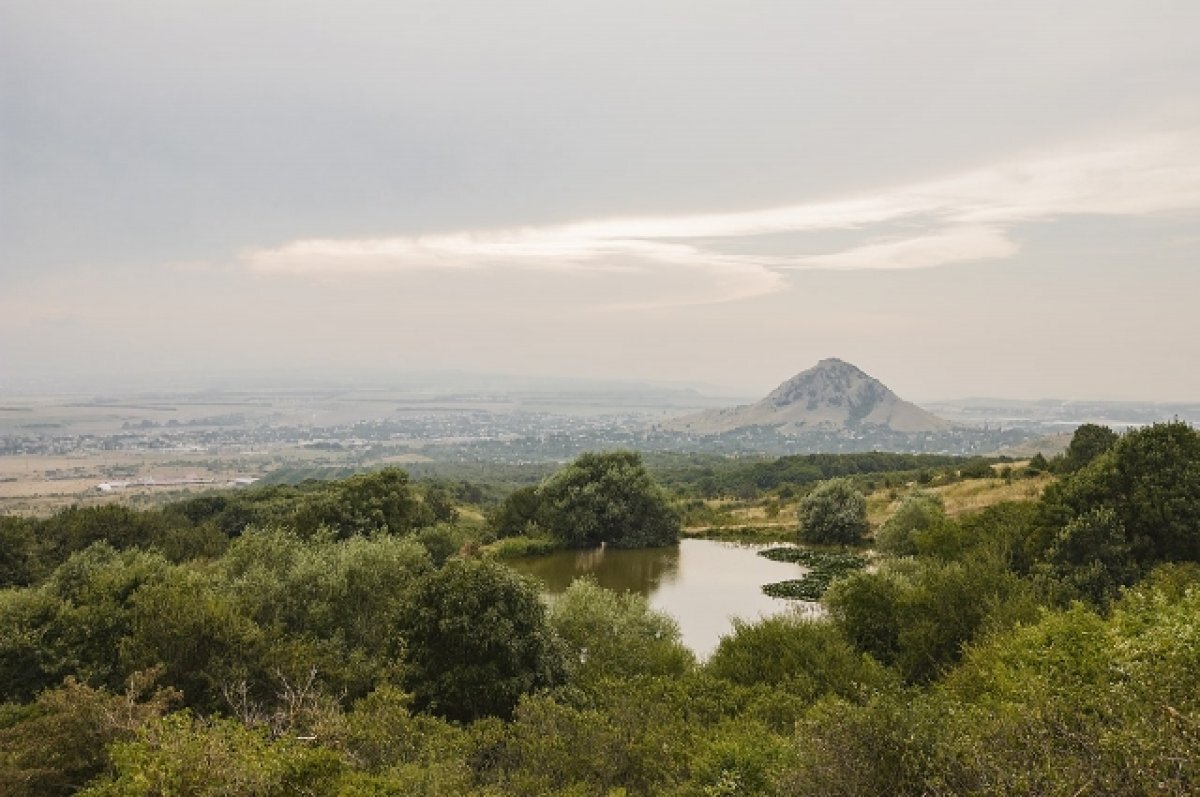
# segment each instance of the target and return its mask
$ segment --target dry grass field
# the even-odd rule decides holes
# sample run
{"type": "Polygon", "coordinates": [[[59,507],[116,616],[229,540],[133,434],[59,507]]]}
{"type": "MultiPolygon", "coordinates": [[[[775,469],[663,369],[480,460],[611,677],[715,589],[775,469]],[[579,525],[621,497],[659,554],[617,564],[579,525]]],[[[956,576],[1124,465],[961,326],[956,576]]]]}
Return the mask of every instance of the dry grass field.
{"type": "Polygon", "coordinates": [[[945,504],[947,515],[953,517],[1008,501],[1035,500],[1056,478],[1049,474],[1040,474],[1031,478],[1015,478],[1010,481],[1003,478],[969,479],[950,484],[921,486],[911,484],[901,489],[879,490],[868,496],[868,516],[873,528],[878,528],[897,510],[907,496],[918,490],[935,494],[942,498],[945,504]]]}
{"type": "MultiPolygon", "coordinates": [[[[948,517],[953,517],[972,512],[1006,501],[1036,500],[1056,477],[1044,473],[1032,477],[967,479],[947,484],[920,485],[914,482],[898,487],[877,489],[867,496],[869,521],[873,529],[878,529],[900,506],[906,497],[917,491],[934,493],[944,500],[948,517]]],[[[720,499],[706,502],[723,520],[716,526],[725,531],[744,530],[761,530],[765,536],[789,534],[797,530],[797,501],[780,502],[775,500],[749,502],[720,499]]],[[[714,524],[685,528],[685,533],[702,534],[712,532],[714,524]]],[[[1017,462],[1010,465],[1017,471],[1027,463],[1017,462]]]]}
{"type": "Polygon", "coordinates": [[[103,455],[15,456],[0,456],[0,514],[45,515],[72,505],[83,506],[114,502],[143,503],[150,499],[160,500],[169,493],[179,495],[213,488],[211,484],[160,486],[131,486],[103,493],[97,488],[100,483],[148,478],[163,481],[182,479],[207,479],[221,485],[237,477],[259,475],[261,463],[231,461],[202,464],[194,463],[180,464],[178,452],[107,452],[103,455]]]}
{"type": "MultiPolygon", "coordinates": [[[[141,505],[155,504],[196,493],[225,487],[236,478],[259,478],[281,465],[294,466],[334,467],[346,464],[345,459],[334,454],[293,446],[284,446],[262,451],[238,452],[185,452],[173,451],[93,452],[65,455],[20,455],[0,456],[0,513],[44,516],[71,505],[86,506],[117,502],[141,505]],[[100,484],[121,481],[136,482],[144,478],[165,482],[183,479],[212,480],[211,484],[152,486],[133,484],[106,492],[97,488],[100,484]]],[[[429,460],[417,453],[382,457],[378,464],[405,465],[429,460]]]]}

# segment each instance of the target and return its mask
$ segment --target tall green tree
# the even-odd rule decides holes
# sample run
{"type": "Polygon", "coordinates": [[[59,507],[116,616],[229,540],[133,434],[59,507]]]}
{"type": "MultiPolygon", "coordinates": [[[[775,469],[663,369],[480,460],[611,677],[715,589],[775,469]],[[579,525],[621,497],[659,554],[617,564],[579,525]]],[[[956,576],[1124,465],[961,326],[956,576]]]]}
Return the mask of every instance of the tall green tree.
{"type": "Polygon", "coordinates": [[[237,684],[249,682],[262,688],[266,682],[262,654],[264,633],[254,622],[239,612],[232,600],[220,593],[212,580],[193,570],[181,570],[172,582],[147,584],[132,596],[128,635],[120,641],[121,660],[129,671],[161,666],[163,682],[183,692],[187,705],[209,712],[227,708],[226,691],[237,684]]]}
{"type": "Polygon", "coordinates": [[[538,523],[570,547],[590,547],[604,543],[627,548],[666,546],[678,541],[681,525],[679,517],[670,504],[666,494],[647,472],[639,454],[630,450],[600,453],[584,453],[545,482],[539,490],[538,523]]]}
{"type": "Polygon", "coordinates": [[[453,720],[470,721],[487,716],[509,717],[521,695],[560,683],[566,674],[562,647],[553,634],[537,586],[496,561],[455,559],[416,582],[411,600],[399,618],[398,629],[406,646],[404,684],[413,694],[416,707],[453,720]]]}
{"type": "Polygon", "coordinates": [[[1112,448],[1120,438],[1109,426],[1088,423],[1077,427],[1063,457],[1061,467],[1064,473],[1073,473],[1081,469],[1095,459],[1112,448]]]}
{"type": "Polygon", "coordinates": [[[525,535],[532,524],[537,522],[540,505],[538,486],[526,486],[513,491],[489,517],[489,522],[498,539],[525,535]]]}
{"type": "Polygon", "coordinates": [[[1124,528],[1114,510],[1108,507],[1098,507],[1071,520],[1057,535],[1046,552],[1045,559],[1037,568],[1038,581],[1054,597],[1064,604],[1080,598],[1100,607],[1108,606],[1118,596],[1120,588],[1133,582],[1138,572],[1124,528]]]}
{"type": "Polygon", "coordinates": [[[1048,489],[1044,502],[1047,528],[1060,529],[1073,519],[1100,507],[1111,508],[1124,529],[1136,560],[1144,567],[1163,561],[1200,561],[1200,434],[1186,423],[1175,421],[1137,429],[1127,433],[1109,450],[1063,482],[1048,489]]]}

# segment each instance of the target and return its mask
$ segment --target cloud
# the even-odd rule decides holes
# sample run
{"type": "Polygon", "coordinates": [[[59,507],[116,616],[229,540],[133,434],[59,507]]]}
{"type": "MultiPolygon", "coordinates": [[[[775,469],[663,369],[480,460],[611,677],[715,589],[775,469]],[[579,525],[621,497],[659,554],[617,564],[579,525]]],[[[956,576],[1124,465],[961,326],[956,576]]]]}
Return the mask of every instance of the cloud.
{"type": "Polygon", "coordinates": [[[1200,210],[1200,136],[1194,131],[1139,136],[1114,143],[1079,145],[1035,157],[1015,158],[940,179],[887,189],[862,196],[740,212],[603,219],[537,227],[366,239],[313,239],[244,252],[239,260],[253,271],[277,274],[364,274],[446,269],[537,270],[558,273],[599,272],[637,281],[653,276],[674,286],[646,299],[611,306],[636,309],[746,299],[785,289],[787,272],[806,269],[917,269],[1012,257],[1020,247],[1008,234],[1017,225],[1077,214],[1133,216],[1200,210]],[[805,244],[804,234],[836,230],[853,231],[861,239],[833,251],[794,251],[805,244]],[[789,233],[788,246],[766,237],[789,233]]]}
{"type": "Polygon", "coordinates": [[[949,227],[932,233],[869,244],[831,254],[797,258],[789,264],[780,264],[784,268],[809,269],[843,269],[850,270],[873,269],[903,269],[926,268],[986,259],[996,259],[1008,257],[1016,253],[1019,247],[1000,228],[962,225],[949,227]]]}

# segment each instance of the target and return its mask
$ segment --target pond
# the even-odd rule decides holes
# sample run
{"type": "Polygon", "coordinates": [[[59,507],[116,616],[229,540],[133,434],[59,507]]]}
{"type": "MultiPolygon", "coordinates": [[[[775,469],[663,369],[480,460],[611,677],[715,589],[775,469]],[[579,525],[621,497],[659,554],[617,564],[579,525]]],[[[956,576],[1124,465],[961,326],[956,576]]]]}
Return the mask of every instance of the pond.
{"type": "Polygon", "coordinates": [[[677,547],[629,550],[607,548],[559,552],[509,561],[516,570],[541,580],[550,594],[560,593],[577,577],[590,574],[601,586],[615,590],[633,590],[645,596],[652,607],[673,617],[678,622],[683,642],[703,660],[716,648],[720,638],[731,631],[733,617],[751,621],[775,614],[797,610],[814,612],[815,604],[770,597],[761,592],[762,584],[798,578],[807,570],[798,564],[775,562],[759,556],[757,552],[771,546],[685,538],[677,547]]]}

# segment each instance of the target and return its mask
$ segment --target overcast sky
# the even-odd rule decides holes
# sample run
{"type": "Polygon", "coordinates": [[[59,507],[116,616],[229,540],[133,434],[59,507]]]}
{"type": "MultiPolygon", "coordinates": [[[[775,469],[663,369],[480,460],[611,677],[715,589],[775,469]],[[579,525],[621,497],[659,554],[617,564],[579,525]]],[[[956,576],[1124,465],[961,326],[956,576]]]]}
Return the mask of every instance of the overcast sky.
{"type": "Polygon", "coordinates": [[[720,384],[755,395],[830,355],[851,361],[911,399],[970,396],[1200,400],[1200,2],[1112,2],[747,2],[678,1],[256,2],[5,0],[0,5],[0,389],[63,376],[283,371],[321,375],[440,369],[720,384]]]}

